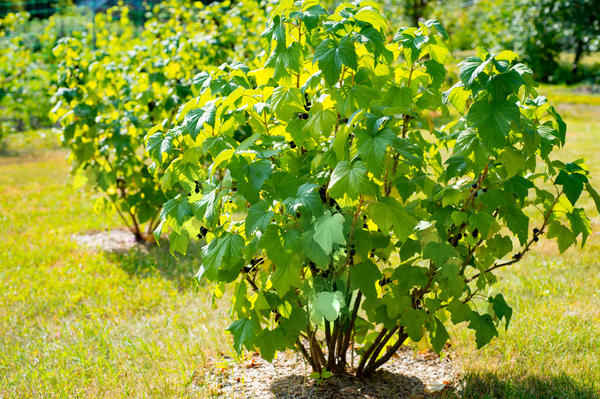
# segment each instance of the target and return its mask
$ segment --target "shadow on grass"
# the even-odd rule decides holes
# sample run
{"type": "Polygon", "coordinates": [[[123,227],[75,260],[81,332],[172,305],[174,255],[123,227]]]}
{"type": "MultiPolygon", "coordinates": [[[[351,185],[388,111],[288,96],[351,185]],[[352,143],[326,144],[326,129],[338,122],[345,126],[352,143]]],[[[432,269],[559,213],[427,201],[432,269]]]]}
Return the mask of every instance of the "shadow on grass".
{"type": "Polygon", "coordinates": [[[517,376],[499,375],[492,373],[480,373],[478,374],[469,374],[464,377],[457,392],[450,397],[465,399],[587,399],[600,399],[600,382],[590,382],[590,384],[582,384],[565,375],[551,376],[517,376]]]}
{"type": "Polygon", "coordinates": [[[202,243],[195,242],[191,242],[186,255],[182,255],[178,253],[174,256],[170,254],[168,241],[162,240],[160,246],[153,244],[143,244],[137,245],[126,251],[110,251],[104,250],[105,254],[110,261],[118,265],[131,276],[143,278],[158,276],[171,281],[175,283],[179,289],[185,289],[197,285],[197,281],[194,277],[197,272],[200,265],[201,251],[202,243]]]}
{"type": "Polygon", "coordinates": [[[394,373],[384,370],[375,373],[373,377],[367,380],[361,380],[351,375],[343,376],[335,376],[322,381],[310,380],[300,375],[292,375],[277,379],[270,384],[270,389],[276,399],[306,399],[310,398],[329,399],[374,398],[380,399],[395,398],[426,397],[418,395],[423,395],[425,386],[418,378],[394,373]]]}

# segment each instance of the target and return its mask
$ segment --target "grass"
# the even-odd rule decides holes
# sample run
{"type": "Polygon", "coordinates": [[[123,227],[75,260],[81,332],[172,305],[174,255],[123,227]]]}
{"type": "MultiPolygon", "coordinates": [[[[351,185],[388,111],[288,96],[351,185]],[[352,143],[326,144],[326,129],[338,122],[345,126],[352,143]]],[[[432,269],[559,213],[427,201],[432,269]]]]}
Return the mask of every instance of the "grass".
{"type": "MultiPolygon", "coordinates": [[[[554,244],[546,243],[539,246],[519,264],[498,274],[500,282],[496,289],[505,293],[506,300],[514,307],[514,316],[507,331],[501,331],[498,338],[481,350],[476,350],[472,333],[463,328],[455,328],[452,335],[454,340],[453,353],[465,375],[463,398],[600,398],[600,220],[590,199],[583,206],[589,216],[593,216],[592,225],[594,230],[584,250],[570,249],[561,255],[554,244]]],[[[590,105],[578,97],[578,88],[562,88],[563,101],[573,96],[574,101],[560,103],[556,106],[568,124],[567,144],[558,154],[561,159],[572,160],[585,157],[593,177],[592,181],[597,187],[600,180],[600,113],[600,96],[596,96],[590,105]]],[[[552,100],[550,93],[557,88],[543,86],[540,91],[552,100]]]]}
{"type": "Polygon", "coordinates": [[[132,396],[179,397],[187,395],[190,381],[196,369],[230,348],[221,326],[228,323],[226,309],[211,307],[212,298],[207,287],[197,287],[191,278],[196,268],[194,252],[179,264],[162,248],[155,248],[147,255],[134,251],[123,255],[100,253],[77,246],[70,236],[90,230],[115,227],[118,221],[113,217],[105,218],[93,213],[93,201],[86,194],[68,187],[68,168],[63,151],[51,151],[34,158],[3,158],[0,167],[0,332],[0,397],[128,397],[132,396]]]}
{"type": "MultiPolygon", "coordinates": [[[[68,186],[68,166],[64,160],[66,153],[56,149],[51,137],[31,133],[9,139],[0,162],[0,397],[212,397],[214,389],[204,374],[224,357],[233,358],[230,337],[222,330],[229,322],[227,302],[212,298],[210,287],[198,285],[191,278],[197,267],[197,248],[193,248],[190,255],[176,262],[163,247],[153,249],[147,254],[134,250],[126,254],[105,253],[79,247],[70,236],[91,230],[118,227],[117,217],[94,214],[92,196],[68,186]],[[31,146],[37,148],[32,155],[26,151],[31,146]],[[191,380],[204,386],[193,388],[191,380]]],[[[600,221],[596,215],[593,224],[596,230],[583,251],[570,250],[561,256],[551,244],[541,245],[518,266],[501,272],[499,288],[515,311],[510,327],[484,349],[476,351],[472,334],[463,325],[452,329],[452,347],[449,353],[466,376],[460,387],[464,398],[600,398],[600,221]]],[[[551,91],[559,90],[565,94],[559,107],[569,126],[568,143],[561,155],[569,159],[585,157],[596,180],[600,181],[600,107],[596,101],[580,100],[578,91],[564,88],[541,87],[552,100],[551,91]]],[[[585,207],[590,213],[593,209],[590,202],[585,207]]]]}

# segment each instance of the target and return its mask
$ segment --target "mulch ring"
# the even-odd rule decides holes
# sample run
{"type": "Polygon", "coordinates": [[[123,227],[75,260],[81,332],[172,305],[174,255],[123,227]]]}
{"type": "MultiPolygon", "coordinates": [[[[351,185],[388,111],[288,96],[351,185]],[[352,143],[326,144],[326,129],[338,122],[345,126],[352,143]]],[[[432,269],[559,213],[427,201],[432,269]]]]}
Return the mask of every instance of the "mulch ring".
{"type": "Polygon", "coordinates": [[[301,399],[315,398],[324,399],[342,398],[346,399],[355,398],[373,399],[378,398],[406,398],[410,399],[441,398],[450,390],[456,379],[456,374],[448,357],[441,358],[432,352],[416,353],[407,348],[403,348],[369,380],[361,380],[351,375],[335,376],[319,381],[309,378],[311,370],[298,355],[290,353],[280,353],[272,363],[268,363],[257,354],[242,362],[209,366],[204,374],[196,373],[192,387],[192,391],[210,393],[218,397],[229,398],[301,399]]]}
{"type": "Polygon", "coordinates": [[[76,234],[72,236],[73,240],[81,246],[108,252],[125,253],[136,247],[144,252],[148,250],[147,244],[137,242],[131,231],[124,229],[116,229],[112,230],[91,231],[83,234],[76,234]]]}

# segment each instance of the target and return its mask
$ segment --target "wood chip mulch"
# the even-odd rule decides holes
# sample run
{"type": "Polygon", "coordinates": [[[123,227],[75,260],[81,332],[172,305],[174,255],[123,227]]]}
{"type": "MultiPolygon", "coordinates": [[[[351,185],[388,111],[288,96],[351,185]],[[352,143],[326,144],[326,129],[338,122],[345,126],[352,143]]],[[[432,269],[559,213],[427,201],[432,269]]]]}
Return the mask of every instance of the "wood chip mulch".
{"type": "Polygon", "coordinates": [[[216,363],[207,367],[204,373],[197,372],[191,387],[195,393],[210,393],[210,397],[235,398],[295,399],[317,398],[321,399],[338,398],[346,399],[355,398],[373,399],[378,398],[405,398],[409,399],[442,398],[452,387],[456,379],[456,374],[448,357],[441,358],[432,352],[416,353],[409,349],[403,348],[369,380],[361,380],[351,375],[337,376],[318,381],[308,377],[311,371],[302,358],[290,353],[280,353],[272,363],[268,363],[256,354],[242,362],[216,363]]]}

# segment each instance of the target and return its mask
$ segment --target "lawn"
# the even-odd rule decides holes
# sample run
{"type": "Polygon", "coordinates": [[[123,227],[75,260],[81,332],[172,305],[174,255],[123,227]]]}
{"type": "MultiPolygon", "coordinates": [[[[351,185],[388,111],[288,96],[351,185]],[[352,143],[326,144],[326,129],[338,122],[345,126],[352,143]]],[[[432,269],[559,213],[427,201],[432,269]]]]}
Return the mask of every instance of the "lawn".
{"type": "MultiPolygon", "coordinates": [[[[227,301],[213,298],[211,288],[197,283],[192,278],[198,266],[198,247],[177,263],[164,246],[145,252],[136,250],[123,254],[107,253],[80,247],[72,238],[74,234],[119,226],[118,217],[94,213],[94,196],[70,186],[65,151],[55,148],[55,139],[50,131],[43,136],[34,133],[9,138],[0,159],[0,397],[211,397],[214,387],[208,382],[199,390],[191,385],[192,380],[201,383],[207,370],[218,366],[222,358],[233,359],[229,336],[222,330],[229,322],[227,301]]],[[[467,398],[600,398],[600,219],[594,214],[594,232],[583,252],[572,249],[561,256],[553,245],[541,245],[517,267],[501,272],[500,288],[515,311],[510,327],[484,349],[476,352],[473,337],[463,326],[454,328],[452,346],[445,355],[451,356],[467,377],[461,387],[467,398]]],[[[543,93],[562,102],[559,107],[569,126],[567,145],[562,154],[566,159],[585,157],[598,184],[600,176],[600,96],[570,89],[542,87],[543,93]]],[[[590,213],[593,208],[591,202],[585,208],[590,213]]]]}

